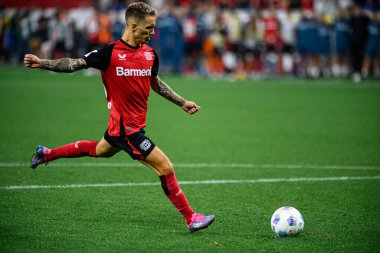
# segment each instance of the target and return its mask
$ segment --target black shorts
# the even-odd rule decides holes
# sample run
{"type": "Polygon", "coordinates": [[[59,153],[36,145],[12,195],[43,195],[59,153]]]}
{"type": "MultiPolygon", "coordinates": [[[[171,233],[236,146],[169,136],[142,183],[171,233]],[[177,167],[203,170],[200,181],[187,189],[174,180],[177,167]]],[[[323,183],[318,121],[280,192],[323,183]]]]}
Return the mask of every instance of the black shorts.
{"type": "Polygon", "coordinates": [[[112,146],[116,148],[120,148],[126,152],[135,160],[143,160],[149,155],[156,145],[145,135],[144,136],[145,132],[142,128],[141,130],[135,133],[125,136],[110,136],[107,129],[104,135],[104,139],[112,146]]]}

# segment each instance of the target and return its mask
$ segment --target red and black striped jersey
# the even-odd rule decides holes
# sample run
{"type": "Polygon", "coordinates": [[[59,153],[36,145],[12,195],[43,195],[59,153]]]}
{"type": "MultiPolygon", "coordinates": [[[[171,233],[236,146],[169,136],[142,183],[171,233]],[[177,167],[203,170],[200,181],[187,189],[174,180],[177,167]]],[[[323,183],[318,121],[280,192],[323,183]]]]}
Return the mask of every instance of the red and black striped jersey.
{"type": "Polygon", "coordinates": [[[155,51],[144,43],[136,47],[131,46],[122,40],[118,40],[109,44],[102,48],[86,54],[84,58],[88,67],[92,67],[100,70],[103,83],[105,89],[107,105],[110,111],[110,115],[108,123],[108,134],[111,136],[120,136],[132,134],[138,131],[146,126],[146,116],[148,105],[148,99],[151,86],[150,85],[151,76],[158,76],[159,61],[155,51]]]}

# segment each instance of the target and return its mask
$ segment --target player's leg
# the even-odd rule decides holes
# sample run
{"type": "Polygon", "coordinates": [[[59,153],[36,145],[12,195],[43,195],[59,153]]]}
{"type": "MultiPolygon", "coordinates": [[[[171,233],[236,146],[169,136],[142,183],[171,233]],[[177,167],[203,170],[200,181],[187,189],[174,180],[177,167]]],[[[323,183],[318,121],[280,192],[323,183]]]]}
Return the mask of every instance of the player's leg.
{"type": "Polygon", "coordinates": [[[126,136],[114,137],[109,136],[106,131],[105,140],[114,147],[119,147],[129,154],[133,159],[138,160],[154,171],[159,175],[164,192],[166,193],[169,199],[177,209],[184,217],[191,232],[194,232],[205,228],[215,220],[215,216],[205,216],[200,214],[196,214],[190,207],[185,195],[180,188],[174,172],[173,166],[168,158],[148,137],[144,135],[144,130],[139,131],[126,136]]]}
{"type": "Polygon", "coordinates": [[[64,145],[53,149],[50,149],[41,145],[37,147],[35,152],[32,157],[31,166],[34,170],[38,165],[45,163],[61,158],[73,158],[86,156],[95,157],[111,157],[121,149],[111,146],[103,137],[100,141],[93,141],[83,140],[64,145]]]}
{"type": "Polygon", "coordinates": [[[140,161],[146,165],[153,170],[159,175],[162,187],[165,193],[169,199],[177,209],[181,213],[185,219],[187,224],[190,224],[192,216],[195,212],[190,206],[185,195],[180,188],[177,180],[175,175],[173,166],[168,158],[158,147],[154,147],[150,154],[143,160],[140,161]]]}
{"type": "Polygon", "coordinates": [[[140,162],[146,166],[151,169],[160,176],[158,169],[152,166],[148,163],[143,160],[139,160],[139,162],[140,162]]]}
{"type": "Polygon", "coordinates": [[[214,215],[207,216],[200,214],[195,213],[193,209],[191,208],[187,199],[184,193],[181,189],[175,174],[173,166],[168,157],[156,146],[147,157],[143,160],[140,161],[146,165],[153,170],[159,175],[162,187],[164,191],[168,198],[177,209],[183,216],[191,233],[205,228],[209,226],[215,219],[214,215]]]}
{"type": "Polygon", "coordinates": [[[169,159],[164,153],[163,151],[156,146],[155,146],[153,150],[150,153],[145,159],[140,161],[144,163],[145,164],[147,164],[155,168],[160,176],[166,175],[172,173],[174,173],[174,169],[172,164],[169,159]]]}

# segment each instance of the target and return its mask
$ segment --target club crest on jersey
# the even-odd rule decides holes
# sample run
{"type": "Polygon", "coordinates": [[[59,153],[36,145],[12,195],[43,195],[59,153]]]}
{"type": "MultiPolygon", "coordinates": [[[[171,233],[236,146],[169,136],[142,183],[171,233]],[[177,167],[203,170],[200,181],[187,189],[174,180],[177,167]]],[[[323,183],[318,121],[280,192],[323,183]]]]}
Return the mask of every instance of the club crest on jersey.
{"type": "Polygon", "coordinates": [[[150,60],[149,61],[153,59],[152,53],[150,52],[144,52],[144,53],[146,60],[150,60]]]}
{"type": "Polygon", "coordinates": [[[126,54],[120,55],[122,54],[118,54],[119,60],[126,60],[126,54]]]}
{"type": "Polygon", "coordinates": [[[142,150],[147,151],[151,146],[151,142],[147,139],[145,139],[140,145],[140,147],[142,150]]]}

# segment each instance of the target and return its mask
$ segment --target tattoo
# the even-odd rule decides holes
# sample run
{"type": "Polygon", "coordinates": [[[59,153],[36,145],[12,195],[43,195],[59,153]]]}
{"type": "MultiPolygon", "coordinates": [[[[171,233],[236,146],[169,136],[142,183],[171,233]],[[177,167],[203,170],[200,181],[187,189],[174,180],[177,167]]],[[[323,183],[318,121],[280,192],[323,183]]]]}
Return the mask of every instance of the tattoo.
{"type": "Polygon", "coordinates": [[[167,99],[172,102],[180,106],[184,105],[186,100],[177,94],[172,90],[170,86],[160,79],[158,76],[155,76],[151,78],[151,86],[154,91],[167,99]]]}
{"type": "Polygon", "coordinates": [[[43,58],[42,63],[40,68],[57,72],[62,72],[69,73],[86,68],[88,66],[83,58],[74,59],[70,58],[60,58],[62,59],[50,60],[44,59],[43,58]]]}

